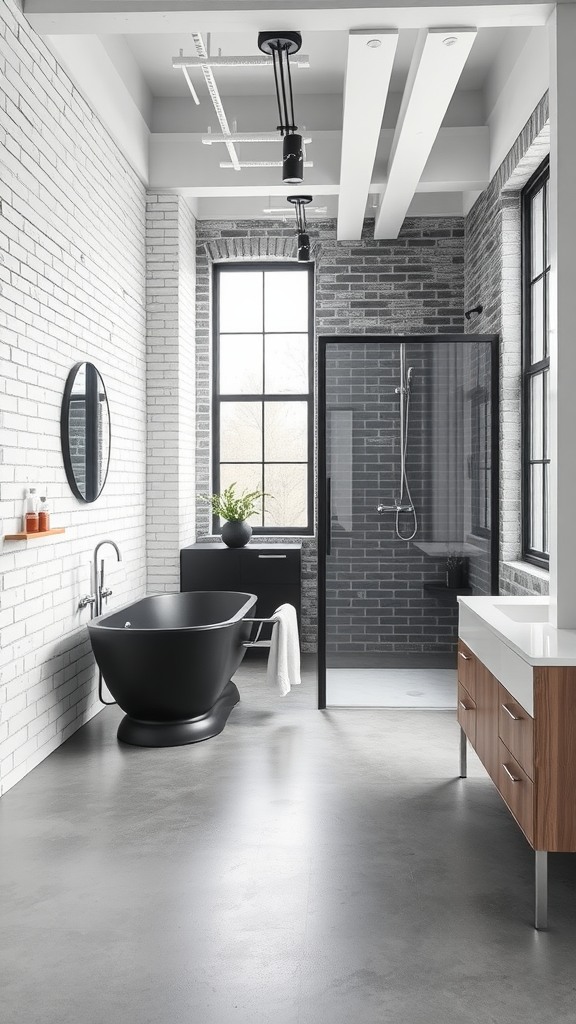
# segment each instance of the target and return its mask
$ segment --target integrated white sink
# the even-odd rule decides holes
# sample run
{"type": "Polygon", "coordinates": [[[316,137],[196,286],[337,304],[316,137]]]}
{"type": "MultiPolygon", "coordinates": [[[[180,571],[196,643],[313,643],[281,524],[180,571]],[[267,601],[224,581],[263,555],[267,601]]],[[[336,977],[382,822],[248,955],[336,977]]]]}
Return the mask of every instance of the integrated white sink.
{"type": "Polygon", "coordinates": [[[535,605],[500,603],[497,599],[493,601],[494,608],[507,617],[514,621],[523,623],[536,622],[540,623],[549,621],[549,604],[535,605]]]}

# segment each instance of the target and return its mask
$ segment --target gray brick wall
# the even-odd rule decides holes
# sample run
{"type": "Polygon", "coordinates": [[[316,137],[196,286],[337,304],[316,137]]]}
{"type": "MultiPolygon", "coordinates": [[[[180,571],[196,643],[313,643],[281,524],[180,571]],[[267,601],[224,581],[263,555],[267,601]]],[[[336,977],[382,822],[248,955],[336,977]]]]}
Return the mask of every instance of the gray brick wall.
{"type": "Polygon", "coordinates": [[[482,303],[484,312],[466,322],[466,331],[477,333],[498,333],[500,337],[500,522],[499,526],[500,586],[503,593],[517,594],[542,593],[543,582],[538,576],[530,577],[529,567],[525,566],[520,584],[517,572],[508,568],[506,563],[519,559],[521,554],[521,309],[520,191],[549,151],[548,94],[542,99],[488,186],[473,206],[465,221],[465,305],[467,309],[482,303]]]}
{"type": "MultiPolygon", "coordinates": [[[[411,218],[407,220],[397,241],[374,241],[372,223],[366,223],[362,241],[337,242],[334,221],[312,222],[309,227],[316,267],[316,335],[371,334],[412,334],[457,333],[463,331],[463,306],[464,234],[463,221],[458,218],[411,218]]],[[[241,222],[204,221],[197,224],[197,389],[198,401],[196,477],[198,493],[210,491],[211,304],[212,264],[217,259],[275,259],[295,256],[294,231],[282,222],[259,221],[241,222]]],[[[315,538],[303,538],[303,649],[316,649],[316,598],[317,560],[315,538]]],[[[210,535],[210,523],[206,504],[197,503],[197,526],[199,537],[210,535]]]]}
{"type": "MultiPolygon", "coordinates": [[[[406,366],[413,368],[406,463],[408,482],[418,518],[418,531],[413,541],[400,540],[395,531],[395,513],[377,514],[378,502],[391,506],[400,495],[400,429],[399,408],[400,356],[398,344],[344,342],[331,345],[327,355],[327,425],[328,473],[332,482],[332,556],[327,565],[327,649],[330,654],[453,654],[457,629],[457,606],[424,589],[424,584],[445,584],[447,553],[476,549],[477,555],[470,559],[475,593],[489,593],[489,541],[473,536],[473,505],[479,501],[471,485],[470,460],[479,443],[472,428],[472,400],[490,381],[489,345],[413,342],[406,338],[406,366]]],[[[414,530],[412,514],[399,515],[399,531],[408,538],[414,530]]]]}

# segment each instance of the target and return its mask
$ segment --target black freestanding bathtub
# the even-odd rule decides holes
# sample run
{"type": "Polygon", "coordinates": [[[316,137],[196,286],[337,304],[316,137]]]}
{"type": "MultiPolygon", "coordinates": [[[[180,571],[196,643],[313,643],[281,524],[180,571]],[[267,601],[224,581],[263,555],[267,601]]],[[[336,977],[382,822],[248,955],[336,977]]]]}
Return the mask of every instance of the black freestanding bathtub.
{"type": "Polygon", "coordinates": [[[246,652],[243,643],[249,639],[252,624],[242,621],[254,611],[256,595],[228,592],[188,592],[150,596],[111,614],[100,615],[88,624],[93,653],[108,688],[125,715],[118,729],[118,738],[127,743],[142,746],[174,746],[205,740],[221,732],[233,707],[240,699],[237,688],[231,679],[246,652]]]}

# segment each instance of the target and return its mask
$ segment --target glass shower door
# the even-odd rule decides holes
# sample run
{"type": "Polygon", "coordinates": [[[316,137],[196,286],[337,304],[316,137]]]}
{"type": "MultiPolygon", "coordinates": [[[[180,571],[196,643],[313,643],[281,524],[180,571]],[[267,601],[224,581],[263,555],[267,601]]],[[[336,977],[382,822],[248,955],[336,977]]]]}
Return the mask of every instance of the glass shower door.
{"type": "Polygon", "coordinates": [[[320,480],[325,483],[320,606],[321,625],[320,688],[325,680],[327,706],[448,708],[455,706],[455,675],[457,632],[457,595],[492,593],[494,563],[492,513],[495,474],[492,385],[497,347],[494,336],[457,336],[321,339],[321,408],[323,420],[320,480]]]}

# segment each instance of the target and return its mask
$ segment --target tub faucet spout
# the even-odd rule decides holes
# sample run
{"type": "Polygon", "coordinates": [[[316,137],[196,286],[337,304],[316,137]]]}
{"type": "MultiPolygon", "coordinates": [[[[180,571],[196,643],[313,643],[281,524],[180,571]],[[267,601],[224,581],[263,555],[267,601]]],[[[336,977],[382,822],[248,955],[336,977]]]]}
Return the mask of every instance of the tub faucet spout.
{"type": "Polygon", "coordinates": [[[98,578],[98,552],[103,545],[109,544],[115,549],[118,562],[122,561],[122,556],[118,546],[113,540],[108,539],[104,539],[97,544],[94,550],[93,557],[93,569],[94,591],[95,601],[93,606],[95,618],[102,613],[103,602],[112,592],[109,588],[105,588],[104,583],[104,558],[101,559],[100,568],[100,578],[98,578]]]}

